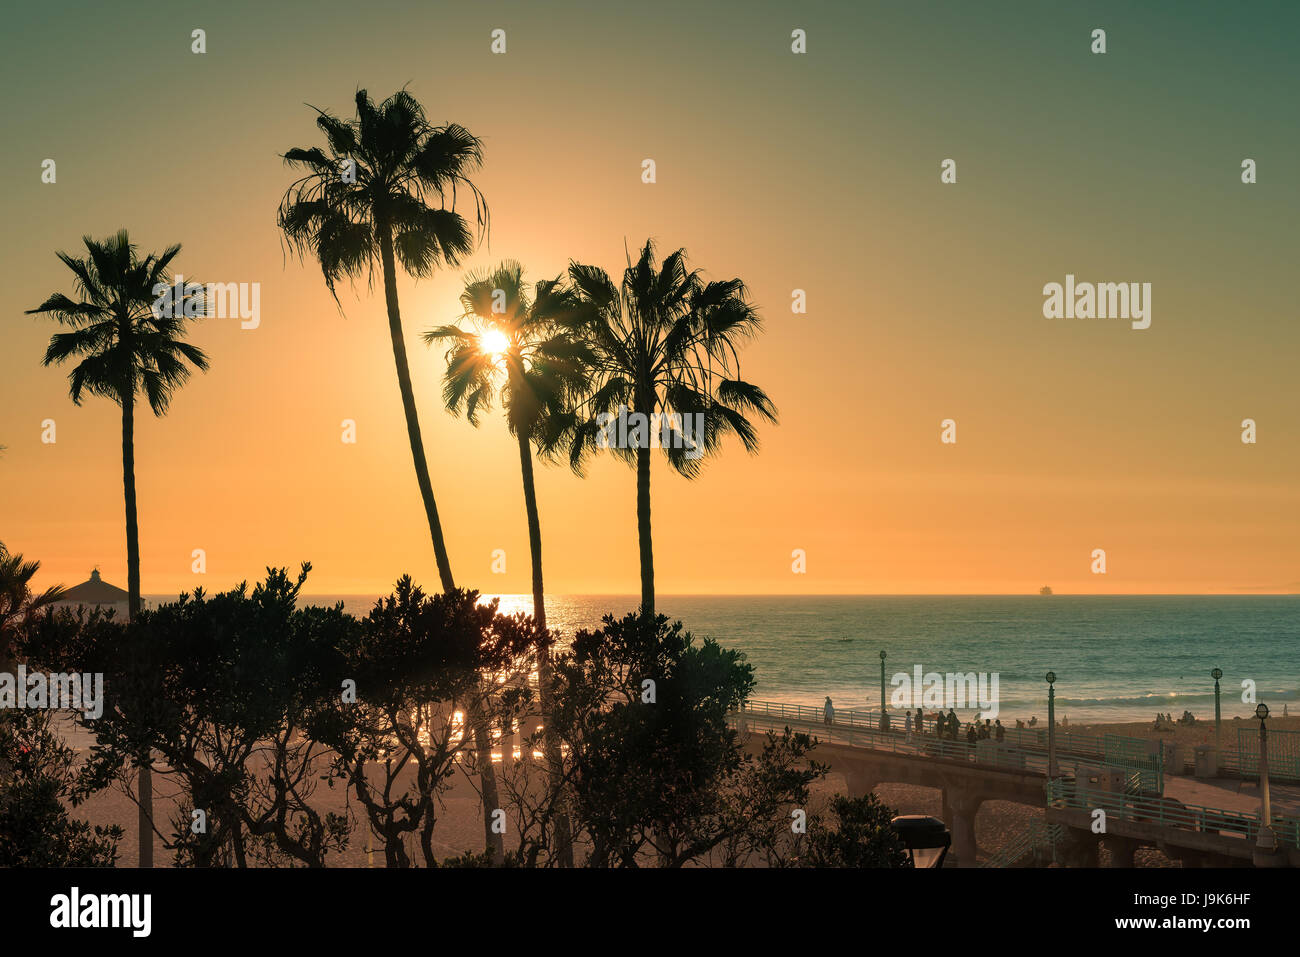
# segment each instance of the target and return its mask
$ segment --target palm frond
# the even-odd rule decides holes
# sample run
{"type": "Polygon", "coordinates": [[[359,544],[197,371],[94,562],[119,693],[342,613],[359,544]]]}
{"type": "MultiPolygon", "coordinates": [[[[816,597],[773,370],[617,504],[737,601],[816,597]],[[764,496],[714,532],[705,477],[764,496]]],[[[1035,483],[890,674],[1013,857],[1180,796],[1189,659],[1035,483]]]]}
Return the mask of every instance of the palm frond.
{"type": "MultiPolygon", "coordinates": [[[[62,252],[57,255],[73,274],[75,285],[89,301],[78,302],[59,292],[49,296],[41,306],[28,312],[46,315],[74,330],[53,334],[42,361],[47,366],[79,358],[69,373],[69,394],[77,405],[86,393],[132,403],[138,387],[143,390],[154,414],[163,415],[175,390],[187,380],[192,368],[208,369],[207,355],[184,339],[187,320],[183,300],[179,314],[170,317],[154,315],[155,287],[169,282],[168,268],[181,250],[180,244],[167,247],[162,253],[139,256],[125,229],[104,240],[83,237],[88,256],[83,260],[62,252]]],[[[189,292],[185,298],[202,311],[203,293],[189,292]]]]}

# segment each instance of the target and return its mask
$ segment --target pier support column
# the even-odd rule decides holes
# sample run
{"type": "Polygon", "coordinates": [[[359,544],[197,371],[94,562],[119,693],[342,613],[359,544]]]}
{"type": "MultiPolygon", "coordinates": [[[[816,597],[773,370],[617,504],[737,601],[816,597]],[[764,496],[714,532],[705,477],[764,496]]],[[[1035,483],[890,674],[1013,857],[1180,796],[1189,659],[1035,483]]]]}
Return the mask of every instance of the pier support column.
{"type": "Polygon", "coordinates": [[[952,847],[951,852],[957,859],[958,867],[976,867],[977,845],[975,835],[975,818],[984,799],[954,787],[950,786],[943,789],[943,812],[944,820],[952,835],[952,847]]]}
{"type": "Polygon", "coordinates": [[[1089,828],[1066,828],[1067,842],[1062,850],[1067,866],[1094,868],[1099,867],[1099,852],[1100,842],[1097,835],[1093,834],[1089,828]]]}
{"type": "Polygon", "coordinates": [[[1126,838],[1109,836],[1103,841],[1109,853],[1109,867],[1116,868],[1134,868],[1134,858],[1135,852],[1140,845],[1137,841],[1126,838]]]}

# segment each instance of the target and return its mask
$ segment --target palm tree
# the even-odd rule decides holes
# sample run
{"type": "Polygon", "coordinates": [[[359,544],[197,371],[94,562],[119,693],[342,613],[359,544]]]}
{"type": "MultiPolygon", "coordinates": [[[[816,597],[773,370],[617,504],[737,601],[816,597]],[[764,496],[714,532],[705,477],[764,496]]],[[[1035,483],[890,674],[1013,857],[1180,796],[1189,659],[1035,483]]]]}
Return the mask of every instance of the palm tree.
{"type": "Polygon", "coordinates": [[[326,147],[294,148],[284,154],[285,163],[306,173],[289,187],[278,210],[278,222],[292,248],[302,257],[310,253],[319,261],[327,286],[337,302],[336,282],[344,278],[372,277],[377,260],[381,268],[393,351],[412,455],[444,592],[455,587],[432,488],[409,371],[397,291],[396,261],[416,278],[428,278],[439,264],[457,265],[476,245],[465,219],[454,210],[458,188],[467,191],[473,199],[480,233],[487,224],[487,209],[480,192],[467,177],[482,165],[481,142],[459,125],[432,126],[417,100],[403,89],[376,106],[364,89],[356,92],[356,120],[342,120],[318,109],[316,123],[326,138],[326,147]]]}
{"type": "MultiPolygon", "coordinates": [[[[460,125],[432,126],[418,101],[403,89],[376,105],[364,89],[355,94],[356,119],[344,120],[318,109],[316,123],[325,136],[326,147],[292,148],[282,156],[287,164],[305,173],[287,189],[278,211],[278,223],[292,249],[302,258],[310,254],[319,261],[327,287],[338,303],[336,284],[341,279],[372,278],[376,261],[381,267],[392,347],[411,451],[443,590],[451,593],[455,585],[432,487],[409,370],[397,290],[396,262],[417,278],[428,278],[439,264],[456,265],[476,247],[474,237],[465,219],[454,210],[458,191],[471,196],[480,235],[487,228],[488,212],[482,194],[468,177],[482,165],[481,142],[460,125]]],[[[476,707],[469,713],[479,759],[486,844],[499,861],[504,853],[504,839],[492,830],[491,811],[499,806],[487,724],[476,707]]]]}
{"type": "MultiPolygon", "coordinates": [[[[460,316],[478,328],[463,329],[457,324],[440,326],[425,333],[426,343],[448,342],[443,396],[447,409],[457,416],[463,411],[471,424],[477,426],[479,413],[488,412],[498,391],[506,412],[508,426],[518,443],[531,555],[534,619],[541,628],[546,628],[540,524],[533,470],[533,444],[541,444],[553,418],[567,410],[586,387],[590,352],[564,332],[558,324],[570,317],[575,303],[558,279],[537,282],[530,292],[519,263],[507,260],[491,271],[468,276],[460,300],[465,312],[460,316]]],[[[539,651],[539,688],[543,714],[550,715],[553,676],[548,646],[539,651]]],[[[555,827],[557,855],[562,866],[573,866],[566,814],[559,813],[555,827]]],[[[548,719],[543,729],[549,766],[556,777],[561,773],[558,742],[548,719]]]]}
{"type": "MultiPolygon", "coordinates": [[[[42,362],[47,366],[79,358],[69,375],[71,399],[79,406],[84,393],[108,398],[120,404],[122,419],[122,454],[128,566],[128,613],[133,619],[141,609],[140,563],[134,461],[134,410],[137,395],[143,395],[156,417],[164,415],[175,392],[190,376],[190,365],[206,371],[209,361],[202,350],[184,340],[186,318],[204,314],[206,304],[201,291],[191,291],[188,284],[166,309],[157,308],[160,290],[170,286],[169,265],[182,248],[179,244],[140,258],[125,229],[100,242],[84,236],[87,257],[81,259],[60,251],[57,256],[73,273],[77,299],[58,292],[27,313],[49,316],[71,330],[54,334],[42,362]]],[[[140,756],[139,792],[140,867],[152,867],[152,787],[148,754],[140,756]]]]}
{"type": "Polygon", "coordinates": [[[603,269],[573,262],[568,270],[572,289],[580,305],[568,327],[576,337],[588,343],[595,354],[590,396],[580,412],[554,426],[547,445],[568,444],[572,468],[580,474],[584,460],[604,446],[636,467],[638,528],[643,613],[653,618],[655,607],[650,491],[651,432],[667,439],[660,444],[673,468],[688,479],[699,475],[704,457],[716,451],[725,435],[734,433],[751,454],[758,450],[758,436],[750,415],[776,422],[777,410],[762,389],[741,379],[738,347],[760,330],[760,319],[740,279],[705,282],[698,271],[689,269],[684,251],[678,249],[656,266],[654,243],[648,240],[635,264],[630,260],[618,287],[603,269]],[[613,442],[603,416],[617,416],[622,411],[649,419],[638,440],[613,442]],[[661,416],[662,428],[654,428],[654,415],[661,416]],[[685,423],[702,423],[696,432],[685,423]]]}

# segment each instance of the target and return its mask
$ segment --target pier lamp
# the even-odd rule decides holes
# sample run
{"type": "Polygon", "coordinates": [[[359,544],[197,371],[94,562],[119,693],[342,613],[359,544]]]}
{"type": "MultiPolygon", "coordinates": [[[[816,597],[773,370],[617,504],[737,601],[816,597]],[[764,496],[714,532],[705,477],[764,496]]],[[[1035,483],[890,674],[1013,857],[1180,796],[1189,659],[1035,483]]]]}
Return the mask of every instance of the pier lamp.
{"type": "Polygon", "coordinates": [[[942,868],[951,841],[951,835],[943,821],[933,817],[921,815],[903,815],[892,818],[891,824],[899,835],[907,851],[913,868],[942,868]]]}
{"type": "Polygon", "coordinates": [[[1050,671],[1044,676],[1049,686],[1048,707],[1048,780],[1054,780],[1057,776],[1057,766],[1055,742],[1054,693],[1054,684],[1057,678],[1055,671],[1050,671]]]}
{"type": "Polygon", "coordinates": [[[1220,680],[1224,674],[1219,667],[1215,667],[1211,672],[1211,676],[1214,680],[1215,700],[1215,732],[1216,754],[1216,763],[1219,759],[1217,755],[1221,755],[1221,717],[1220,694],[1220,680]]]}
{"type": "Polygon", "coordinates": [[[1270,713],[1266,704],[1260,702],[1257,706],[1255,713],[1260,722],[1260,749],[1259,762],[1260,786],[1262,801],[1261,824],[1255,850],[1255,862],[1258,867],[1268,861],[1277,846],[1275,837],[1271,824],[1271,809],[1269,780],[1266,720],[1270,713]]]}
{"type": "Polygon", "coordinates": [[[887,656],[886,651],[882,649],[879,653],[880,661],[881,708],[880,730],[889,730],[889,721],[887,712],[885,661],[887,656]]]}

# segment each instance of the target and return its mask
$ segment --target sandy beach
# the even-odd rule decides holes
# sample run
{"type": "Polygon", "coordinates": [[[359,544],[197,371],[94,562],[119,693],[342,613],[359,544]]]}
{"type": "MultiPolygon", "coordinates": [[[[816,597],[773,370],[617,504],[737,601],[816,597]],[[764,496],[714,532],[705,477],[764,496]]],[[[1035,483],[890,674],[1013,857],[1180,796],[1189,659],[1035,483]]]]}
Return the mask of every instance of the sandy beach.
{"type": "MultiPolygon", "coordinates": [[[[1215,726],[1212,714],[1207,721],[1204,716],[1200,716],[1194,725],[1176,725],[1172,731],[1154,729],[1154,714],[1151,721],[1130,723],[1098,724],[1070,724],[1068,730],[1090,734],[1115,734],[1148,739],[1156,739],[1189,747],[1197,745],[1214,745],[1215,726]]],[[[1252,715],[1248,720],[1243,714],[1230,717],[1225,711],[1222,721],[1222,741],[1224,749],[1236,749],[1239,729],[1244,728],[1254,734],[1258,733],[1259,723],[1252,715]]],[[[1300,716],[1292,715],[1285,717],[1276,714],[1268,719],[1267,726],[1270,731],[1300,731],[1300,716]]]]}
{"type": "MultiPolygon", "coordinates": [[[[462,775],[457,775],[455,783],[446,795],[435,834],[435,846],[440,856],[447,857],[482,847],[481,803],[472,784],[462,775]]],[[[975,821],[980,863],[986,861],[1034,821],[1044,821],[1044,810],[1010,802],[988,801],[981,808],[975,821]]],[[[138,850],[135,838],[136,807],[119,789],[101,792],[72,813],[94,824],[120,824],[127,834],[119,844],[119,866],[134,867],[138,862],[138,850]]],[[[876,787],[876,794],[899,813],[942,816],[942,795],[938,789],[886,783],[876,787]]],[[[356,832],[350,848],[330,858],[331,866],[364,867],[368,865],[364,832],[356,832]]],[[[814,788],[814,803],[820,803],[845,789],[842,775],[834,773],[814,788]]],[[[180,810],[179,803],[172,797],[160,793],[155,800],[155,814],[169,818],[180,810]]],[[[1137,866],[1176,866],[1157,851],[1147,849],[1138,853],[1137,866]]],[[[321,809],[343,810],[346,804],[340,792],[322,791],[321,809]]],[[[171,852],[155,839],[155,861],[157,867],[172,867],[171,852]]],[[[383,867],[383,853],[377,853],[371,866],[383,867]]]]}
{"type": "MultiPolygon", "coordinates": [[[[440,857],[449,857],[482,847],[482,806],[471,779],[458,772],[443,799],[434,844],[440,857]]],[[[1012,802],[985,801],[975,819],[979,862],[985,862],[1033,824],[1044,820],[1044,810],[1012,802]]],[[[119,844],[119,866],[135,867],[139,856],[135,838],[136,808],[121,790],[111,789],[99,793],[71,813],[94,824],[121,824],[127,835],[119,844]]],[[[1214,722],[1199,721],[1194,726],[1177,726],[1174,731],[1155,731],[1153,723],[1071,724],[1070,731],[1094,734],[1120,734],[1139,738],[1165,740],[1187,746],[1214,743],[1214,722]]],[[[939,789],[884,782],[875,789],[878,796],[898,813],[942,816],[942,795],[939,789]]],[[[164,775],[156,774],[155,813],[160,820],[169,820],[180,813],[181,805],[164,775]]],[[[331,866],[366,867],[367,863],[366,833],[359,826],[348,849],[330,858],[331,866]]],[[[321,809],[347,813],[357,807],[344,789],[320,788],[314,802],[321,809]]],[[[813,806],[819,806],[833,795],[846,791],[843,775],[834,772],[813,787],[813,806]]],[[[1136,866],[1178,866],[1156,850],[1148,848],[1137,852],[1136,866]]],[[[1258,728],[1255,721],[1224,719],[1224,743],[1235,747],[1237,727],[1258,728]]],[[[1300,731],[1300,716],[1270,719],[1270,729],[1300,731]]],[[[172,867],[171,854],[158,838],[155,843],[155,861],[159,867],[172,867]]],[[[85,737],[73,734],[74,743],[84,747],[85,737]]],[[[382,854],[376,854],[372,866],[383,866],[382,854]]]]}

